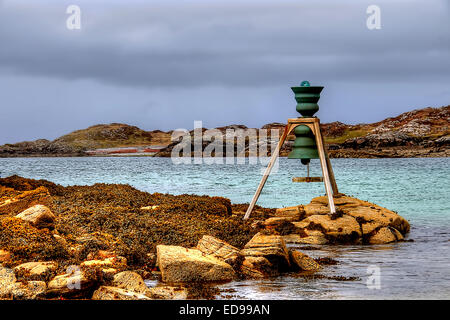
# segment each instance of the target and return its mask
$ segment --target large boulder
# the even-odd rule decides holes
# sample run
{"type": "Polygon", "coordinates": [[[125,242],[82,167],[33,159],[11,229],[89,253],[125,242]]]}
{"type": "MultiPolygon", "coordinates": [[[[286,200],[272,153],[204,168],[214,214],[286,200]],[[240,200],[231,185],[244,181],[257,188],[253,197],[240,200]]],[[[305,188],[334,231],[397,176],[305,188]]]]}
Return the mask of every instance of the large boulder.
{"type": "Polygon", "coordinates": [[[125,290],[143,294],[148,291],[148,287],[145,285],[144,281],[140,275],[134,272],[130,271],[124,271],[114,275],[113,284],[114,286],[125,290]]]}
{"type": "Polygon", "coordinates": [[[141,293],[126,290],[121,288],[108,286],[102,286],[93,293],[92,300],[151,300],[151,298],[141,293]]]}
{"type": "Polygon", "coordinates": [[[290,252],[290,257],[292,264],[293,265],[300,270],[305,271],[316,271],[320,269],[320,265],[314,260],[307,255],[297,250],[293,250],[291,251],[290,252]]]}
{"type": "Polygon", "coordinates": [[[267,235],[260,232],[255,235],[245,246],[241,253],[243,255],[246,257],[250,256],[253,257],[263,257],[267,259],[278,271],[282,271],[289,268],[290,264],[289,259],[289,254],[282,236],[278,235],[273,235],[271,234],[267,235]]]}
{"type": "Polygon", "coordinates": [[[210,255],[204,255],[200,250],[194,249],[189,249],[177,246],[157,245],[157,263],[161,272],[162,281],[172,283],[198,281],[228,281],[235,278],[235,273],[233,269],[230,265],[215,257],[210,255]]]}
{"type": "Polygon", "coordinates": [[[305,217],[299,221],[290,221],[297,228],[288,234],[282,233],[276,228],[271,227],[278,221],[274,219],[266,221],[266,228],[270,229],[274,229],[279,232],[287,243],[308,244],[345,243],[386,243],[403,240],[403,236],[410,231],[410,226],[408,221],[396,213],[387,209],[369,202],[350,197],[340,194],[334,198],[336,209],[336,214],[330,215],[329,213],[328,198],[324,196],[315,198],[308,204],[303,207],[305,217]]]}
{"type": "Polygon", "coordinates": [[[18,214],[16,217],[21,219],[27,221],[37,228],[43,228],[54,229],[55,220],[55,216],[49,208],[43,205],[35,205],[18,214]]]}
{"type": "Polygon", "coordinates": [[[196,249],[207,255],[213,256],[231,265],[235,264],[240,255],[240,250],[217,238],[208,235],[204,235],[199,241],[197,245],[196,249]]]}
{"type": "MultiPolygon", "coordinates": [[[[385,208],[372,203],[343,195],[334,198],[335,204],[342,212],[355,218],[362,224],[371,222],[375,223],[380,227],[389,226],[394,228],[401,232],[403,235],[409,232],[410,228],[408,221],[396,213],[385,208]]],[[[328,207],[328,201],[327,197],[323,196],[312,199],[310,205],[316,207],[319,213],[315,214],[323,214],[329,212],[328,207]]]]}

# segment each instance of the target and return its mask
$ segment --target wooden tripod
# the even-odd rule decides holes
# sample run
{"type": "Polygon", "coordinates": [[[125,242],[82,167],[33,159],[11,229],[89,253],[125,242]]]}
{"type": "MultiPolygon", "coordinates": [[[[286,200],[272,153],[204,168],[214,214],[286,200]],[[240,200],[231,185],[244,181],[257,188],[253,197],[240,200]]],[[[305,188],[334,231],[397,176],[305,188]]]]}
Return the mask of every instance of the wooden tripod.
{"type": "Polygon", "coordinates": [[[281,148],[287,137],[297,125],[306,125],[311,129],[315,137],[318,150],[323,175],[323,179],[329,204],[330,212],[332,214],[336,212],[333,196],[338,195],[338,190],[331,164],[326,150],[324,146],[323,137],[320,128],[320,120],[317,118],[296,118],[292,119],[289,119],[287,124],[275,150],[273,152],[269,163],[266,169],[255,193],[244,217],[244,220],[248,219],[258,199],[279,154],[281,148]]]}

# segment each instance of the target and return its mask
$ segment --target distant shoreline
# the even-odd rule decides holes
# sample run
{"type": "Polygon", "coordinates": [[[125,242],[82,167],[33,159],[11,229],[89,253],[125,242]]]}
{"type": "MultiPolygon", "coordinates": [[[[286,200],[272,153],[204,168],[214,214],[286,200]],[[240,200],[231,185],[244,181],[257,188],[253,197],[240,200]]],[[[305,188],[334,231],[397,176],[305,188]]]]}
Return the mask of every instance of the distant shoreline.
{"type": "MultiPolygon", "coordinates": [[[[340,122],[322,123],[321,128],[330,158],[404,158],[427,157],[450,157],[450,105],[439,108],[425,108],[404,113],[396,117],[370,124],[348,125],[340,122]]],[[[52,141],[41,139],[0,146],[0,158],[25,157],[23,158],[42,157],[132,156],[171,157],[174,150],[178,155],[176,146],[182,141],[186,144],[188,152],[197,151],[200,143],[201,151],[211,150],[211,137],[205,139],[203,135],[208,129],[202,128],[201,133],[193,130],[183,133],[176,131],[163,132],[159,130],[147,131],[125,124],[114,123],[97,125],[69,133],[52,141]]],[[[283,132],[285,123],[269,123],[260,128],[249,128],[243,125],[231,125],[213,129],[214,135],[219,134],[221,146],[218,150],[214,145],[214,151],[226,153],[230,146],[234,156],[241,155],[237,150],[245,150],[247,156],[255,151],[268,155],[283,132]]],[[[280,150],[280,156],[286,156],[291,150],[295,137],[292,133],[280,150]]]]}

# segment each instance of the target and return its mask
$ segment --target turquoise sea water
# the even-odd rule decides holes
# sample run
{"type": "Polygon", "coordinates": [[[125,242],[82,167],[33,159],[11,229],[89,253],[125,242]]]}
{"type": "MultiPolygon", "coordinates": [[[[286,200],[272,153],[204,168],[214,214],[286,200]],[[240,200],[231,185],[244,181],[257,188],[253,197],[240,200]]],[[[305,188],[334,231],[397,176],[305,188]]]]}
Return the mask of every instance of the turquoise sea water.
{"type": "MultiPolygon", "coordinates": [[[[340,261],[339,265],[325,267],[320,273],[331,276],[356,276],[362,280],[340,281],[325,279],[307,280],[289,277],[281,277],[269,280],[232,282],[221,287],[234,289],[236,298],[253,299],[411,299],[429,298],[450,299],[450,158],[421,158],[416,159],[331,159],[340,192],[373,202],[396,211],[412,223],[409,238],[415,241],[387,245],[365,246],[322,246],[321,250],[307,251],[312,256],[328,256],[340,261]],[[380,289],[370,289],[365,285],[369,275],[366,270],[370,266],[380,267],[380,289]]],[[[191,164],[175,165],[167,158],[127,157],[105,158],[34,158],[0,159],[0,176],[5,177],[14,174],[30,178],[45,179],[64,185],[90,185],[98,182],[113,183],[126,183],[144,191],[177,194],[187,193],[225,196],[235,203],[249,203],[261,177],[261,165],[213,164],[191,164]]],[[[299,162],[281,158],[279,164],[278,171],[270,177],[257,204],[268,207],[280,207],[308,203],[313,197],[325,194],[322,183],[303,184],[290,182],[292,177],[305,175],[305,168],[299,162]]],[[[319,175],[320,170],[318,161],[311,160],[311,175],[319,175]]]]}

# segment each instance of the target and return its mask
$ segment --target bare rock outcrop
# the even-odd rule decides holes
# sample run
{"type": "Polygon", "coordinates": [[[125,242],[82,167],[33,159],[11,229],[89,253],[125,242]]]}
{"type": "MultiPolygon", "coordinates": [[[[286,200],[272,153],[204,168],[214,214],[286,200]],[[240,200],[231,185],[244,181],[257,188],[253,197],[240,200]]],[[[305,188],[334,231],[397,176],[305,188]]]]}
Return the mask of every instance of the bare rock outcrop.
{"type": "MultiPolygon", "coordinates": [[[[403,240],[404,236],[409,232],[410,228],[408,221],[396,213],[392,211],[372,203],[343,195],[333,198],[338,212],[334,215],[329,215],[328,198],[324,196],[315,198],[309,204],[302,206],[278,209],[277,213],[290,212],[296,212],[297,208],[302,208],[302,212],[299,219],[295,221],[292,217],[293,215],[288,218],[290,223],[295,227],[294,231],[288,234],[281,234],[286,243],[309,244],[346,243],[389,243],[403,240]]],[[[264,223],[267,229],[278,230],[272,226],[278,223],[280,218],[275,217],[267,219],[264,223]]]]}
{"type": "Polygon", "coordinates": [[[173,283],[197,281],[228,281],[234,279],[236,276],[234,270],[230,265],[215,257],[210,255],[204,255],[200,250],[194,249],[189,249],[177,246],[157,245],[157,263],[161,272],[161,277],[164,282],[173,283]]]}

